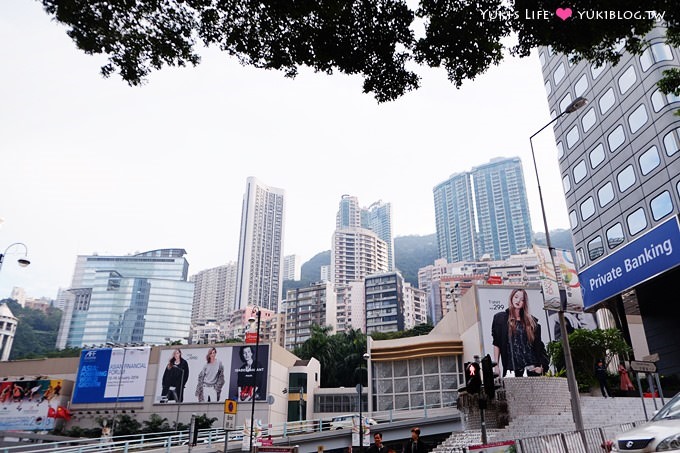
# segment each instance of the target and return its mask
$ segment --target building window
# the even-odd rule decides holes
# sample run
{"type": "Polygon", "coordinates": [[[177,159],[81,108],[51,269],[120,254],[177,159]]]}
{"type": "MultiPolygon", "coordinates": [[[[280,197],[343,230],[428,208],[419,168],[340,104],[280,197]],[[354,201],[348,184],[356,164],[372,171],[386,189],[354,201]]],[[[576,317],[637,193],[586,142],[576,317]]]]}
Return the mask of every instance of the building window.
{"type": "Polygon", "coordinates": [[[578,225],[578,217],[575,210],[572,210],[569,214],[570,225],[572,229],[576,228],[578,225]]]}
{"type": "Polygon", "coordinates": [[[593,80],[597,79],[602,72],[603,72],[605,68],[605,64],[599,65],[601,66],[597,66],[594,64],[590,66],[591,72],[591,73],[593,80]]]}
{"type": "Polygon", "coordinates": [[[588,87],[588,79],[586,74],[584,73],[579,79],[576,83],[574,87],[575,95],[577,97],[582,96],[586,91],[588,87]]]}
{"type": "Polygon", "coordinates": [[[557,155],[558,159],[561,159],[564,155],[563,145],[561,141],[558,141],[556,145],[557,151],[557,155]]]}
{"type": "Polygon", "coordinates": [[[617,179],[620,192],[624,192],[634,184],[636,180],[635,173],[633,169],[632,165],[629,165],[621,171],[617,176],[617,179]]]}
{"type": "Polygon", "coordinates": [[[634,84],[636,81],[636,75],[634,67],[630,66],[618,79],[618,84],[621,95],[622,94],[626,93],[634,84]]]}
{"type": "Polygon", "coordinates": [[[604,161],[605,157],[604,147],[600,142],[589,154],[589,158],[592,170],[594,169],[600,164],[604,161]]]}
{"type": "Polygon", "coordinates": [[[543,52],[540,52],[539,55],[539,59],[541,63],[541,66],[544,66],[546,61],[546,60],[545,56],[543,52]]]}
{"type": "Polygon", "coordinates": [[[665,151],[668,156],[671,156],[677,152],[680,148],[676,134],[679,130],[677,129],[672,131],[665,135],[663,140],[664,144],[665,151]]]}
{"type": "Polygon", "coordinates": [[[593,197],[588,197],[580,206],[581,216],[583,221],[585,221],[589,218],[593,216],[595,212],[595,207],[593,197]]]}
{"type": "Polygon", "coordinates": [[[585,162],[585,161],[582,160],[574,167],[573,172],[574,180],[574,184],[578,184],[579,183],[586,177],[587,173],[585,162]]]}
{"type": "Polygon", "coordinates": [[[569,175],[565,175],[563,178],[563,188],[565,193],[569,192],[570,188],[571,190],[571,185],[569,177],[569,175]]]}
{"type": "Polygon", "coordinates": [[[580,136],[579,135],[579,131],[577,125],[574,125],[568,132],[566,135],[567,146],[569,150],[570,149],[576,144],[580,136]]]}
{"type": "Polygon", "coordinates": [[[576,251],[579,267],[583,267],[585,264],[585,257],[584,252],[582,248],[580,248],[576,251]]]}
{"type": "Polygon", "coordinates": [[[585,133],[595,124],[596,120],[596,115],[594,109],[595,108],[590,108],[584,115],[581,120],[584,132],[585,133]]]}
{"type": "Polygon", "coordinates": [[[599,100],[599,104],[600,110],[603,115],[614,105],[616,100],[613,88],[610,87],[602,96],[599,100]]]}
{"type": "Polygon", "coordinates": [[[570,105],[572,101],[571,94],[567,93],[560,102],[559,106],[560,112],[564,112],[566,108],[570,105]]]}
{"type": "Polygon", "coordinates": [[[632,237],[644,229],[647,225],[645,214],[643,208],[640,208],[635,211],[629,215],[628,215],[626,219],[628,227],[629,233],[632,237]]]}
{"type": "Polygon", "coordinates": [[[632,133],[636,133],[647,121],[648,117],[645,105],[642,104],[632,112],[628,118],[628,122],[632,133]]]}
{"type": "Polygon", "coordinates": [[[672,212],[673,208],[672,200],[669,191],[664,191],[653,199],[650,203],[651,213],[652,211],[652,217],[656,222],[667,215],[672,212]]]}
{"type": "Polygon", "coordinates": [[[598,258],[604,254],[604,249],[602,240],[600,236],[598,236],[592,240],[588,242],[587,246],[588,250],[589,258],[592,261],[598,258]]]}
{"type": "Polygon", "coordinates": [[[610,152],[614,152],[624,143],[625,139],[625,134],[622,125],[618,125],[608,136],[607,139],[609,146],[610,152]]]}
{"type": "Polygon", "coordinates": [[[608,182],[598,190],[598,199],[600,207],[604,207],[614,199],[613,183],[608,182]]]}
{"type": "Polygon", "coordinates": [[[548,81],[550,80],[546,81],[545,86],[546,93],[548,96],[550,95],[552,91],[552,87],[550,81],[548,81]]]}
{"type": "Polygon", "coordinates": [[[659,112],[666,104],[666,98],[661,91],[657,89],[653,93],[651,97],[653,108],[655,112],[659,112]]]}
{"type": "Polygon", "coordinates": [[[657,147],[654,145],[645,152],[639,157],[639,164],[642,175],[646,175],[659,166],[660,162],[660,158],[657,147]]]}
{"type": "Polygon", "coordinates": [[[609,248],[611,249],[615,248],[623,242],[625,238],[624,237],[623,231],[621,223],[617,223],[606,231],[607,240],[609,248]]]}
{"type": "Polygon", "coordinates": [[[565,67],[563,62],[561,62],[557,68],[555,70],[553,75],[553,79],[556,87],[557,87],[564,77],[566,72],[565,67]]]}

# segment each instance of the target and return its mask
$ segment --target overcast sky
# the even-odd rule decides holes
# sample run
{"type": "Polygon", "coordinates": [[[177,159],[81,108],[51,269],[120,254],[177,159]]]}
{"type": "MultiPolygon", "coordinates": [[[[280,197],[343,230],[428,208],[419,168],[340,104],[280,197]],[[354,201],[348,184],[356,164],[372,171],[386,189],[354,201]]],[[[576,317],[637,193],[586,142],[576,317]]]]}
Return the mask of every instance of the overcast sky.
{"type": "MultiPolygon", "coordinates": [[[[27,244],[31,266],[21,269],[15,264],[24,249],[11,247],[0,276],[0,298],[9,296],[13,286],[24,287],[29,297],[55,297],[59,287],[69,287],[77,254],[126,254],[162,248],[186,248],[191,274],[237,259],[241,206],[247,176],[256,176],[266,184],[286,189],[285,254],[298,254],[303,261],[330,247],[337,208],[342,193],[356,195],[364,207],[379,199],[392,203],[395,235],[435,233],[432,188],[450,175],[483,164],[495,157],[519,156],[523,162],[534,231],[543,230],[528,137],[550,120],[538,57],[508,60],[457,90],[447,79],[444,69],[420,69],[422,88],[390,103],[377,104],[372,96],[361,93],[362,78],[337,75],[327,76],[303,69],[297,79],[286,79],[281,73],[244,67],[217,51],[206,50],[197,68],[168,68],[152,74],[145,86],[132,88],[115,76],[104,80],[98,72],[104,57],[83,55],[66,35],[64,27],[50,21],[37,1],[1,0],[0,5],[0,213],[0,253],[14,241],[27,244]]],[[[553,135],[549,127],[535,142],[550,228],[566,228],[568,224],[553,135]]]]}

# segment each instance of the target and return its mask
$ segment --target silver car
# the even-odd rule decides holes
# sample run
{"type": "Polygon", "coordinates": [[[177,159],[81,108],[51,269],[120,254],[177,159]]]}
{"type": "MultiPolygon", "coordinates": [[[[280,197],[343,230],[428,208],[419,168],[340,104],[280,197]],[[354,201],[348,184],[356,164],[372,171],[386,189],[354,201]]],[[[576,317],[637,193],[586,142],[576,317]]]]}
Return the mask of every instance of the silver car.
{"type": "Polygon", "coordinates": [[[649,422],[634,429],[617,435],[613,447],[612,451],[617,452],[636,453],[659,452],[680,452],[680,393],[679,393],[663,406],[649,422]]]}

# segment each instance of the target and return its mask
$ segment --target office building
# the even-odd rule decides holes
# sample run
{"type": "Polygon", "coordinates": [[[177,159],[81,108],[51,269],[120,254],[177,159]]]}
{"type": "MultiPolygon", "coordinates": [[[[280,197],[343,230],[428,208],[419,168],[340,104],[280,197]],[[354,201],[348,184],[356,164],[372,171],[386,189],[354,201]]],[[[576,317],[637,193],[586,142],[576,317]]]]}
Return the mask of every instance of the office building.
{"type": "Polygon", "coordinates": [[[358,198],[347,194],[341,196],[341,199],[336,217],[336,229],[359,227],[362,227],[362,210],[359,205],[358,198]]]}
{"type": "Polygon", "coordinates": [[[567,57],[544,47],[539,53],[550,108],[554,117],[563,113],[568,105],[579,97],[586,97],[590,103],[576,112],[562,116],[554,125],[559,163],[575,248],[580,281],[584,282],[584,302],[587,309],[609,308],[638,359],[653,353],[659,353],[658,369],[661,374],[680,374],[680,337],[673,334],[680,319],[680,305],[668,302],[668,292],[680,278],[679,256],[680,232],[677,219],[680,208],[680,117],[674,115],[680,106],[679,97],[661,94],[656,85],[665,69],[676,68],[680,65],[680,51],[665,43],[665,29],[656,28],[646,38],[646,47],[641,55],[632,55],[624,51],[622,45],[615,49],[622,55],[618,64],[597,66],[584,61],[574,64],[567,57]]]}
{"type": "Polygon", "coordinates": [[[236,263],[232,263],[204,270],[193,276],[189,279],[194,283],[194,290],[192,312],[191,319],[193,324],[204,324],[210,320],[218,322],[222,321],[226,318],[227,314],[232,312],[234,307],[236,280],[236,263]]]}
{"type": "Polygon", "coordinates": [[[246,185],[246,190],[243,201],[238,259],[235,308],[243,309],[249,306],[256,306],[277,312],[281,294],[283,258],[284,211],[285,193],[283,189],[268,186],[253,177],[248,177],[246,185]]]}
{"type": "Polygon", "coordinates": [[[168,338],[179,341],[189,335],[194,284],[187,281],[188,263],[184,256],[186,252],[182,249],[161,249],[127,256],[113,256],[81,255],[77,257],[72,283],[68,291],[74,296],[67,299],[57,339],[57,348],[81,347],[85,345],[122,344],[128,343],[165,344],[168,338]]]}
{"type": "Polygon", "coordinates": [[[516,158],[497,158],[486,164],[472,168],[471,174],[474,186],[476,214],[478,230],[478,242],[477,257],[487,255],[492,259],[501,260],[531,248],[532,244],[531,223],[521,161],[516,158]]]}

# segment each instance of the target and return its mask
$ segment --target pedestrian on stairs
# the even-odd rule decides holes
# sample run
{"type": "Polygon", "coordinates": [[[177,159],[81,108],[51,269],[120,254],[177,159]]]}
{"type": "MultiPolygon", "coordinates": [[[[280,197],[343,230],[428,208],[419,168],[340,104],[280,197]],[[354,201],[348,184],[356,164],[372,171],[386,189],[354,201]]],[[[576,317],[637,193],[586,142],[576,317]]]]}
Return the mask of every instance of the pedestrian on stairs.
{"type": "Polygon", "coordinates": [[[607,398],[610,394],[607,385],[607,369],[602,359],[599,359],[595,368],[595,375],[598,381],[603,397],[607,398]]]}
{"type": "Polygon", "coordinates": [[[428,450],[426,445],[420,438],[420,430],[417,426],[411,429],[411,437],[403,446],[402,453],[427,453],[428,450]]]}

